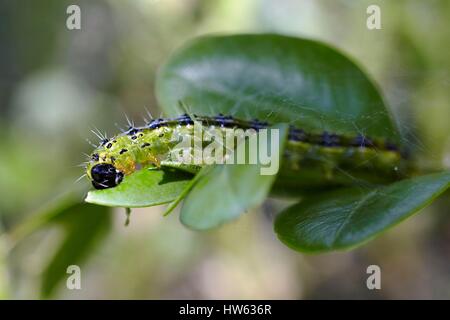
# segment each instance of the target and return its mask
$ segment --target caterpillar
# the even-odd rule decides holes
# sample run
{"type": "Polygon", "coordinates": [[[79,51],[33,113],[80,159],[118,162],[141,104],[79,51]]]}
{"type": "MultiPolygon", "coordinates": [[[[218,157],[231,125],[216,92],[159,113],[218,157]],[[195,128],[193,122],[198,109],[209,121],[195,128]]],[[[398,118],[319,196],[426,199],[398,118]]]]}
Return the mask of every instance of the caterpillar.
{"type": "MultiPolygon", "coordinates": [[[[351,184],[355,178],[377,183],[393,181],[408,175],[410,168],[407,154],[396,145],[388,141],[367,137],[362,135],[346,136],[325,131],[318,133],[308,133],[299,128],[290,125],[288,133],[287,144],[284,151],[281,171],[280,175],[285,177],[286,183],[294,186],[303,182],[295,172],[300,172],[308,176],[308,172],[318,171],[323,173],[322,177],[311,183],[318,187],[329,185],[342,185],[351,184]]],[[[173,137],[193,136],[194,122],[200,123],[206,128],[213,127],[225,132],[237,129],[252,129],[256,131],[270,127],[270,123],[255,119],[250,121],[220,114],[216,116],[201,116],[184,114],[174,118],[164,118],[154,119],[140,127],[131,126],[126,130],[111,138],[102,137],[100,143],[90,155],[85,167],[87,176],[95,189],[101,189],[111,188],[120,184],[126,176],[145,166],[151,166],[160,167],[163,162],[168,159],[171,150],[179,140],[173,137]]],[[[201,163],[198,168],[206,165],[201,163]]]]}

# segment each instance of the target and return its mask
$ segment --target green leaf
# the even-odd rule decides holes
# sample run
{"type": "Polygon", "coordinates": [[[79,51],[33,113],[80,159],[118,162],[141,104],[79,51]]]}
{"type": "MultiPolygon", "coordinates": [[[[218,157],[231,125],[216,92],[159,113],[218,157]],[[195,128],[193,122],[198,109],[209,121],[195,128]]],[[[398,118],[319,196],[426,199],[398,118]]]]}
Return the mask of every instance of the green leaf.
{"type": "Polygon", "coordinates": [[[275,230],[280,240],[295,250],[309,252],[320,252],[353,247],[368,240],[410,216],[429,204],[450,186],[450,172],[442,172],[413,178],[397,182],[388,186],[367,190],[354,188],[341,190],[310,197],[282,212],[275,221],[275,230]]]}
{"type": "Polygon", "coordinates": [[[58,220],[64,228],[64,239],[42,274],[41,293],[42,297],[49,297],[54,291],[59,283],[68,277],[67,268],[71,265],[79,265],[84,261],[95,246],[107,233],[111,224],[111,213],[108,207],[99,206],[83,203],[78,203],[60,212],[58,220]]]}
{"type": "Polygon", "coordinates": [[[8,240],[10,250],[19,242],[34,232],[45,227],[58,226],[63,229],[63,237],[58,248],[43,271],[41,281],[41,296],[46,298],[51,296],[61,280],[67,279],[68,275],[66,272],[69,265],[81,265],[88,257],[92,253],[92,249],[102,240],[110,228],[111,222],[111,209],[107,207],[93,205],[81,202],[86,190],[83,186],[73,186],[64,193],[40,209],[5,235],[8,240]]]}
{"type": "MultiPolygon", "coordinates": [[[[261,175],[262,163],[257,164],[239,164],[217,165],[214,167],[194,185],[191,191],[186,198],[181,211],[180,219],[183,224],[193,229],[200,230],[204,230],[216,227],[226,222],[236,218],[247,210],[262,203],[268,194],[277,175],[261,175]]],[[[275,147],[278,148],[280,156],[282,154],[288,131],[286,125],[278,125],[276,128],[280,130],[280,139],[275,147]]],[[[201,170],[208,170],[211,168],[206,167],[201,170]]],[[[250,151],[257,152],[256,150],[250,151]]]]}
{"type": "Polygon", "coordinates": [[[94,190],[89,192],[85,200],[87,202],[106,206],[139,207],[145,207],[158,205],[168,203],[177,198],[192,178],[192,175],[178,170],[158,170],[142,169],[126,177],[117,187],[103,190],[94,190]]]}
{"type": "Polygon", "coordinates": [[[33,214],[5,235],[8,241],[8,250],[12,250],[19,242],[34,232],[40,229],[51,226],[59,226],[64,228],[64,236],[58,249],[42,273],[41,294],[42,297],[49,297],[54,291],[60,281],[68,276],[66,272],[68,266],[74,264],[79,265],[88,257],[95,245],[99,242],[109,229],[111,220],[110,213],[110,208],[97,206],[81,202],[85,191],[84,186],[72,186],[65,193],[59,196],[33,214]]]}
{"type": "Polygon", "coordinates": [[[67,213],[72,212],[68,209],[77,204],[79,204],[87,190],[84,185],[72,185],[66,189],[66,191],[53,199],[28,217],[12,229],[7,235],[11,248],[29,235],[41,228],[53,223],[57,223],[64,220],[67,213]]]}
{"type": "Polygon", "coordinates": [[[333,48],[315,41],[271,34],[211,36],[196,39],[177,51],[167,62],[159,72],[156,85],[156,93],[160,105],[167,114],[173,116],[181,112],[178,105],[180,100],[189,107],[191,113],[202,114],[212,114],[223,113],[246,119],[251,118],[265,119],[273,123],[289,123],[312,132],[328,131],[343,134],[357,134],[362,133],[372,137],[385,138],[398,143],[399,137],[398,131],[380,95],[372,82],[355,63],[333,48]]]}

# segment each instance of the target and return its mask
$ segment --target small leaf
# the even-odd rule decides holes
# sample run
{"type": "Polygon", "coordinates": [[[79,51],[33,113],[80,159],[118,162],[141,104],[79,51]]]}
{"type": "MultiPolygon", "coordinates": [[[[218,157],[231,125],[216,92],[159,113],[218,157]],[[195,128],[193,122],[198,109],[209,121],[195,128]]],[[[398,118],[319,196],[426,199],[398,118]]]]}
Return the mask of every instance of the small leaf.
{"type": "Polygon", "coordinates": [[[145,207],[158,205],[168,203],[176,199],[187,185],[193,176],[185,172],[178,170],[159,170],[141,169],[126,177],[121,184],[113,188],[101,190],[94,190],[89,192],[85,200],[87,202],[106,206],[139,207],[145,207]]]}
{"type": "MultiPolygon", "coordinates": [[[[185,200],[181,211],[180,218],[182,223],[191,228],[199,230],[204,230],[219,226],[223,223],[236,218],[247,210],[262,203],[268,194],[276,176],[277,175],[261,175],[260,169],[264,166],[259,163],[257,164],[237,164],[217,165],[211,169],[211,171],[203,177],[195,184],[185,200]]],[[[287,126],[281,124],[276,127],[280,130],[280,139],[275,147],[279,149],[279,154],[283,155],[283,149],[287,134],[287,126]]]]}
{"type": "Polygon", "coordinates": [[[295,250],[309,252],[320,252],[340,249],[344,249],[358,245],[368,240],[410,216],[429,204],[450,186],[450,172],[442,172],[413,178],[397,182],[388,186],[367,190],[355,188],[330,192],[307,198],[303,201],[288,208],[279,215],[275,222],[275,230],[281,241],[295,250]]]}

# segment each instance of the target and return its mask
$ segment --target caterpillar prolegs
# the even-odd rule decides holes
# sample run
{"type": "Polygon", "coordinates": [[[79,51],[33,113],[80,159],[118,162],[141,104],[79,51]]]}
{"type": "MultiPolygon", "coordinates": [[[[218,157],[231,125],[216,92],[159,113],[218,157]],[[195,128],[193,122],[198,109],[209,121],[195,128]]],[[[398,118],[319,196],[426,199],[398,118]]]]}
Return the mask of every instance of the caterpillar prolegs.
{"type": "MultiPolygon", "coordinates": [[[[400,179],[409,173],[409,163],[406,156],[398,146],[382,139],[370,138],[362,135],[346,136],[328,132],[314,133],[308,133],[299,128],[291,126],[288,132],[287,144],[284,151],[282,165],[280,172],[287,185],[295,186],[299,185],[310,184],[315,187],[326,187],[332,185],[350,185],[356,178],[375,183],[381,183],[400,179]]],[[[132,127],[110,139],[102,138],[100,144],[90,156],[86,166],[86,174],[96,189],[103,189],[115,187],[128,175],[142,167],[151,165],[159,167],[167,160],[173,161],[171,155],[174,148],[182,139],[193,137],[195,124],[200,124],[206,129],[213,128],[222,132],[224,136],[237,129],[253,130],[257,132],[270,126],[269,123],[257,120],[244,120],[222,115],[212,116],[201,116],[185,114],[175,118],[155,119],[141,127],[132,127]]],[[[197,162],[195,168],[200,168],[208,164],[204,162],[197,162]]]]}

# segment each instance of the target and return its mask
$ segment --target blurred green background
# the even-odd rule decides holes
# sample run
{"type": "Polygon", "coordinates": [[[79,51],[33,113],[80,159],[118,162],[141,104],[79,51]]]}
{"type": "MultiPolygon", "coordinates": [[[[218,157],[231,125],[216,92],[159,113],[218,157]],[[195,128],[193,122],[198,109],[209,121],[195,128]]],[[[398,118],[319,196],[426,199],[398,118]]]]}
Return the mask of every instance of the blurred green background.
{"type": "MultiPolygon", "coordinates": [[[[422,167],[450,168],[450,19],[450,1],[446,0],[368,0],[214,0],[52,1],[0,0],[0,233],[10,230],[35,213],[58,195],[72,188],[83,170],[77,166],[92,149],[85,139],[97,140],[90,131],[94,126],[111,134],[117,132],[116,124],[125,126],[125,114],[139,122],[147,107],[155,116],[160,114],[153,93],[155,73],[171,52],[191,38],[210,33],[273,32],[316,39],[329,43],[352,56],[378,84],[398,120],[407,142],[417,155],[422,167]],[[381,7],[382,30],[366,29],[366,7],[375,3],[381,7]],[[81,30],[68,30],[66,9],[72,3],[81,7],[81,30]]],[[[154,298],[224,299],[381,298],[450,298],[450,200],[447,194],[416,216],[359,249],[348,252],[308,256],[291,251],[277,240],[272,230],[273,213],[285,203],[270,198],[262,207],[219,229],[204,233],[191,232],[180,224],[176,213],[163,219],[161,207],[133,210],[130,226],[124,227],[123,209],[114,211],[114,221],[104,241],[93,248],[89,259],[82,265],[82,290],[67,290],[63,282],[52,297],[61,299],[154,298]],[[382,272],[382,290],[368,290],[366,286],[366,267],[372,264],[380,265],[382,272]]],[[[41,276],[62,239],[59,228],[45,228],[11,248],[6,235],[0,236],[0,299],[39,298],[41,276]]],[[[84,179],[75,185],[89,184],[84,179]]]]}

